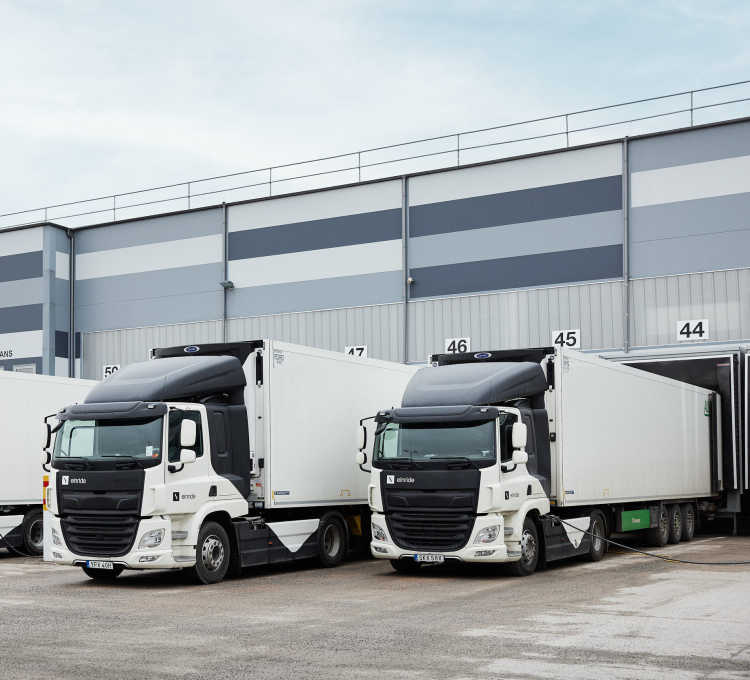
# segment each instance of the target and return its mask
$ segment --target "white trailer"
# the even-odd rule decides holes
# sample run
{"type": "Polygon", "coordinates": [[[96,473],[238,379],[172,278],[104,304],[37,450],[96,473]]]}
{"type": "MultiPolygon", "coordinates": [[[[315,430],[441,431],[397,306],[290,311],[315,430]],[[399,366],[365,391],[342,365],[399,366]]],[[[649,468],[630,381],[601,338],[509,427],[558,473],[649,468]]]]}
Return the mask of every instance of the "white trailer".
{"type": "Polygon", "coordinates": [[[68,404],[81,401],[95,383],[91,381],[6,371],[0,371],[0,431],[3,435],[0,456],[0,547],[35,555],[42,554],[42,500],[44,479],[39,464],[44,417],[56,412],[68,404]]]}
{"type": "MultiPolygon", "coordinates": [[[[609,533],[644,530],[656,546],[693,538],[698,506],[718,493],[714,471],[722,468],[720,402],[712,391],[568,349],[541,348],[526,350],[433,356],[433,367],[420,370],[406,388],[402,407],[377,412],[370,487],[373,556],[390,560],[397,571],[417,570],[423,562],[461,561],[506,563],[518,575],[530,574],[542,563],[582,553],[601,560],[609,533]]],[[[357,456],[361,465],[369,456],[363,449],[357,456]]]]}
{"type": "Polygon", "coordinates": [[[91,578],[114,578],[124,569],[193,569],[199,581],[210,584],[249,566],[315,557],[328,567],[340,563],[352,541],[368,545],[369,516],[366,479],[351,464],[352,424],[384,403],[397,406],[414,367],[268,340],[155,349],[152,361],[126,366],[92,390],[83,404],[63,410],[51,458],[50,501],[45,520],[45,560],[81,566],[91,578]]]}

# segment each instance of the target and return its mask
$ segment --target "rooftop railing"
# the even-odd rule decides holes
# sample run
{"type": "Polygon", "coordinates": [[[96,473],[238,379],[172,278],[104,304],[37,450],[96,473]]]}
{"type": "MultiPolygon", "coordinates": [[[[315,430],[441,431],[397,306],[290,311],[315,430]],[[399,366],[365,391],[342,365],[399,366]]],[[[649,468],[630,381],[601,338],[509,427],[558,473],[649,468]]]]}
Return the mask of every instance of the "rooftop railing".
{"type": "Polygon", "coordinates": [[[523,154],[562,149],[578,145],[750,116],[750,79],[700,89],[690,90],[484,128],[453,133],[301,161],[220,175],[0,214],[0,229],[50,221],[72,228],[98,223],[231,202],[354,183],[398,175],[461,166],[523,154]]]}

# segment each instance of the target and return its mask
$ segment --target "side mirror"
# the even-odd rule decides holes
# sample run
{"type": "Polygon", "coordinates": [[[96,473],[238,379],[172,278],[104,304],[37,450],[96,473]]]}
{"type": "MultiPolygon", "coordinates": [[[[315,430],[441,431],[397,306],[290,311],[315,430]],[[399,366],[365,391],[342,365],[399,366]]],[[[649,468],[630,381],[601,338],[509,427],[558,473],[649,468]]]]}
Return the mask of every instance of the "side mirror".
{"type": "Polygon", "coordinates": [[[43,424],[44,425],[43,436],[43,440],[44,442],[42,448],[44,450],[48,449],[50,445],[51,441],[52,428],[49,423],[45,421],[43,424]]]}
{"type": "Polygon", "coordinates": [[[197,428],[195,422],[186,418],[182,420],[180,432],[180,445],[182,449],[191,449],[195,447],[197,438],[197,428]]]}
{"type": "Polygon", "coordinates": [[[357,465],[361,467],[363,465],[367,462],[367,456],[365,452],[361,450],[357,452],[356,457],[356,461],[357,465]]]}
{"type": "Polygon", "coordinates": [[[525,451],[517,449],[513,451],[512,455],[512,459],[511,461],[513,465],[526,464],[528,461],[528,455],[525,451]]]}
{"type": "Polygon", "coordinates": [[[512,427],[512,443],[513,449],[525,449],[527,444],[527,426],[523,423],[519,422],[515,422],[512,427]]]}
{"type": "Polygon", "coordinates": [[[367,428],[363,425],[359,425],[356,439],[357,445],[357,450],[362,451],[367,447],[367,428]]]}
{"type": "Polygon", "coordinates": [[[196,454],[194,450],[190,449],[183,448],[180,452],[180,456],[179,463],[184,464],[194,463],[196,460],[196,454]]]}

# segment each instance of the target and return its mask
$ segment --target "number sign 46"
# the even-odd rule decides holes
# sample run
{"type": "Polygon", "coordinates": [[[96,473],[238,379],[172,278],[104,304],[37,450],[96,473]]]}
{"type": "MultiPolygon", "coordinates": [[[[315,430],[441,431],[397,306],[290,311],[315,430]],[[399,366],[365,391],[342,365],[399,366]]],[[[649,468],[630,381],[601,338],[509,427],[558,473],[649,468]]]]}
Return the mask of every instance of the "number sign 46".
{"type": "Polygon", "coordinates": [[[681,320],[676,322],[676,340],[680,342],[702,340],[710,339],[709,328],[709,319],[695,319],[693,320],[681,320]]]}
{"type": "Polygon", "coordinates": [[[468,336],[463,338],[445,338],[444,353],[462,353],[471,351],[471,340],[468,336]]]}

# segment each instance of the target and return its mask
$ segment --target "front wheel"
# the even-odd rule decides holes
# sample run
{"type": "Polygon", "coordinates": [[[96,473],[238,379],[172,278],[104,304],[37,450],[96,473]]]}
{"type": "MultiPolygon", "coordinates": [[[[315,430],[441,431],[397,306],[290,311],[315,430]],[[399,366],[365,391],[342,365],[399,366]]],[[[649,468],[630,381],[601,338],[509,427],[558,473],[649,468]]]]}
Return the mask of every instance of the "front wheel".
{"type": "Polygon", "coordinates": [[[509,573],[515,576],[527,576],[533,574],[537,567],[539,562],[539,554],[540,546],[537,527],[532,518],[527,516],[524,521],[521,539],[521,557],[519,561],[509,564],[508,567],[509,573]]]}
{"type": "Polygon", "coordinates": [[[82,566],[83,572],[91,579],[98,582],[113,582],[120,574],[123,570],[123,567],[118,565],[114,565],[113,569],[98,569],[90,568],[86,566],[82,566]]]}
{"type": "Polygon", "coordinates": [[[213,584],[222,581],[226,575],[230,564],[231,548],[228,536],[224,528],[216,522],[206,522],[202,527],[199,533],[196,548],[196,564],[194,568],[194,574],[199,583],[206,584],[213,584]]]}

